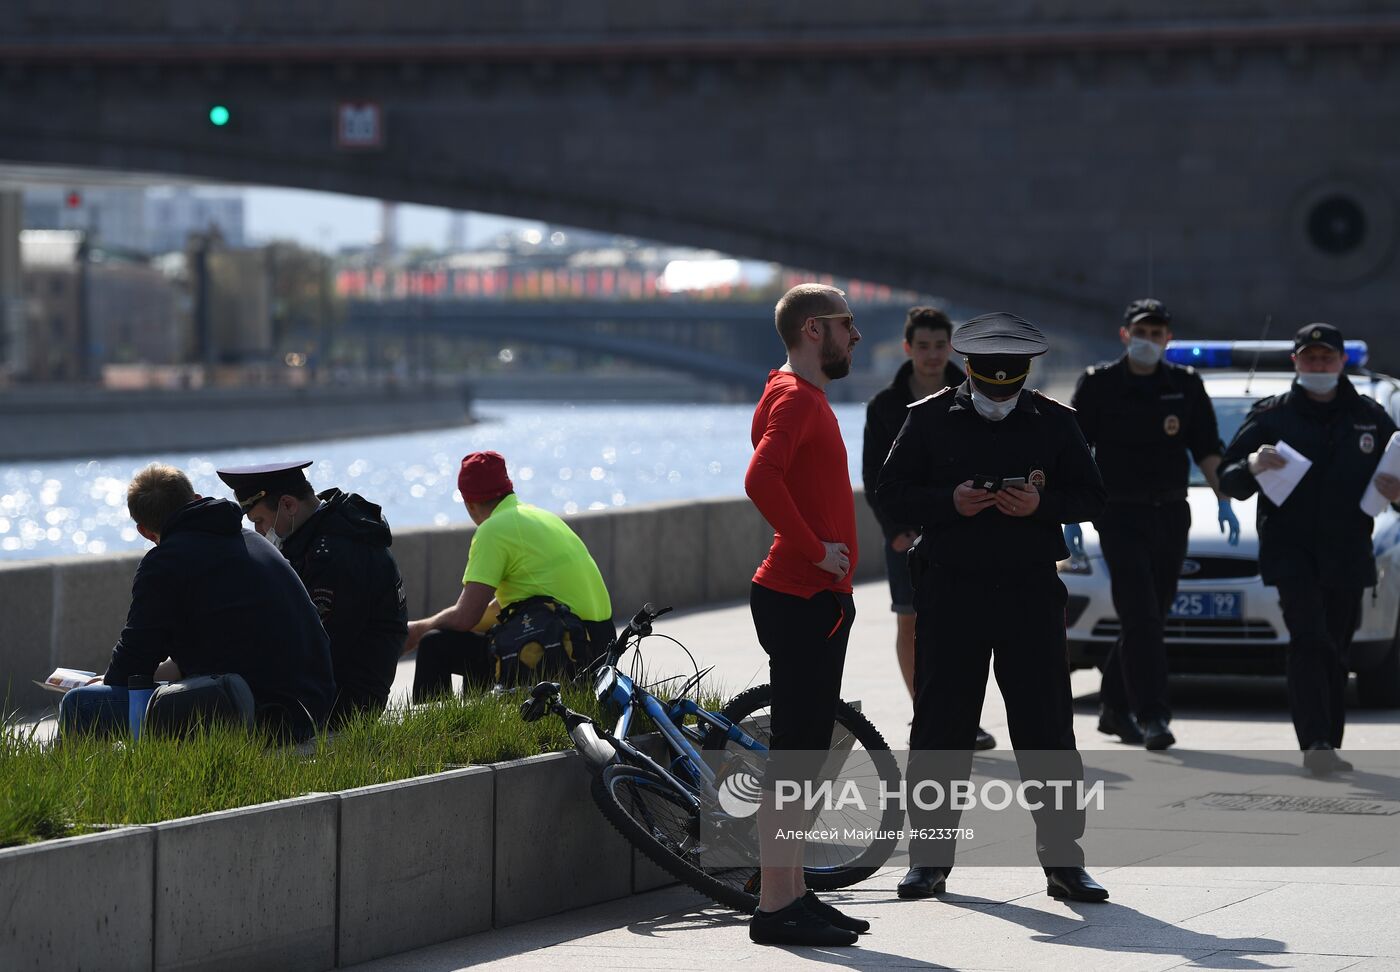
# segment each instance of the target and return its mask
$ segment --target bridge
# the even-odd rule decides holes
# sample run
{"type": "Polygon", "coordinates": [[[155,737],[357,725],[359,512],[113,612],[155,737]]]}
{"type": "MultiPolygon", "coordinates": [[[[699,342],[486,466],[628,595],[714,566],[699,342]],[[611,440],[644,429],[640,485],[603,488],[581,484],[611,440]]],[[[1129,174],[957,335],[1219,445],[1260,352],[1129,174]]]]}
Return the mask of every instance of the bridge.
{"type": "MultiPolygon", "coordinates": [[[[548,345],[613,356],[682,373],[750,392],[761,387],[768,370],[781,361],[781,351],[773,325],[771,303],[731,301],[660,300],[526,301],[517,302],[443,298],[423,300],[359,300],[348,303],[344,331],[364,337],[372,347],[388,339],[403,340],[411,349],[422,336],[477,340],[486,338],[512,344],[548,345]]],[[[909,303],[855,303],[851,306],[861,327],[884,337],[899,333],[909,303]]]]}
{"type": "Polygon", "coordinates": [[[1150,290],[1172,303],[1182,330],[1205,335],[1254,333],[1270,312],[1279,328],[1323,318],[1377,341],[1400,298],[1395,261],[1400,145],[1392,133],[1400,89],[1400,5],[1394,0],[1183,0],[1165,7],[1155,0],[844,2],[763,5],[734,0],[644,5],[622,0],[551,7],[504,0],[412,7],[360,0],[314,5],[152,0],[137,5],[13,0],[0,11],[0,162],[97,168],[296,187],[503,213],[703,246],[947,296],[965,305],[1006,307],[1056,327],[1110,328],[1125,300],[1150,290]]]}

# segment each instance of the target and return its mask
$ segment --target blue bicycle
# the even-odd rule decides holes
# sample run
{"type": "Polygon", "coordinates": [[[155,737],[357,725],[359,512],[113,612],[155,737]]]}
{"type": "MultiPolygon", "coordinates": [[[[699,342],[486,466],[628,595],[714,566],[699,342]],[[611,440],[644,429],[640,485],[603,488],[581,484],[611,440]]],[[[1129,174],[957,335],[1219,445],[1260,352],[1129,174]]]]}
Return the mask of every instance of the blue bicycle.
{"type": "MultiPolygon", "coordinates": [[[[640,642],[653,635],[652,622],[672,609],[645,605],[595,664],[594,691],[600,701],[621,712],[611,732],[560,703],[558,682],[540,682],[521,706],[521,718],[532,722],[552,712],[562,719],[576,747],[593,771],[592,795],[606,818],[640,851],[679,880],[725,905],[747,913],[756,909],[759,891],[756,822],[760,782],[768,749],[769,685],[758,685],[738,695],[717,712],[708,711],[688,696],[712,668],[698,668],[665,703],[639,685],[640,642]],[[642,712],[657,729],[655,737],[630,739],[642,712]],[[632,676],[619,670],[619,660],[635,647],[632,676]]],[[[838,703],[836,725],[822,777],[838,780],[847,800],[807,811],[808,828],[831,836],[806,840],[806,883],[815,890],[837,889],[866,879],[884,864],[896,846],[904,812],[897,802],[850,800],[851,788],[869,794],[898,791],[901,771],[882,736],[862,714],[843,701],[838,703]]]]}

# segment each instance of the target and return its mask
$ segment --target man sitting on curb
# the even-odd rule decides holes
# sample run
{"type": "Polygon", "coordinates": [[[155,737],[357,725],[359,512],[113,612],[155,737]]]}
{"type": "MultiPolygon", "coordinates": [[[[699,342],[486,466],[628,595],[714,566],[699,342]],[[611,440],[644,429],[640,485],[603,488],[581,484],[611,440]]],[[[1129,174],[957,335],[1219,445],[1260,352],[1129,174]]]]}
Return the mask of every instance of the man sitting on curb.
{"type": "Polygon", "coordinates": [[[286,560],[263,537],[242,527],[242,510],[229,500],[199,497],[180,469],[155,464],[139,472],[129,486],[126,503],[140,535],[156,545],[140,561],[134,578],[129,613],[105,675],[67,693],[60,704],[60,732],[125,732],[128,722],[127,679],[134,675],[174,681],[195,675],[239,674],[249,686],[261,721],[299,741],[310,737],[325,723],[335,694],[328,640],[306,590],[286,560]]]}
{"type": "Polygon", "coordinates": [[[487,687],[497,680],[496,662],[488,635],[481,633],[492,625],[488,608],[495,602],[507,615],[513,606],[534,598],[546,598],[565,606],[583,622],[587,645],[573,645],[573,662],[582,666],[593,658],[615,637],[610,600],[602,576],[582,540],[555,514],[518,501],[502,455],[493,451],[471,453],[462,460],[457,484],[470,518],[478,526],[470,546],[461,594],[455,604],[430,617],[409,622],[405,653],[418,648],[412,699],[417,703],[451,691],[451,674],[463,674],[467,686],[487,687]]]}

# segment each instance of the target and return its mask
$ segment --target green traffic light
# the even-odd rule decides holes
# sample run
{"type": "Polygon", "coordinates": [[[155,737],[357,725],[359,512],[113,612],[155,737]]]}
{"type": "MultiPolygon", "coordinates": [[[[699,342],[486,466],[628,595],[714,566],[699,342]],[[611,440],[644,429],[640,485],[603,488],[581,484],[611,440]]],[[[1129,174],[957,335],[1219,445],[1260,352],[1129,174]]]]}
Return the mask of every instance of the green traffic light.
{"type": "Polygon", "coordinates": [[[216,105],[210,108],[208,116],[211,123],[217,127],[222,127],[228,124],[231,118],[231,114],[228,108],[222,105],[216,105]]]}

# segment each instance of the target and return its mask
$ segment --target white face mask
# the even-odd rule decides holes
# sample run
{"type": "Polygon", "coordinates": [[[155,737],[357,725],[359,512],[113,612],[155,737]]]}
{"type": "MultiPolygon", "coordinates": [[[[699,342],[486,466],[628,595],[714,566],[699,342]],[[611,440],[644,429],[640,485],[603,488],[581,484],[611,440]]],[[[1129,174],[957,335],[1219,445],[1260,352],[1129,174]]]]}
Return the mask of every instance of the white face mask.
{"type": "Polygon", "coordinates": [[[1331,372],[1301,372],[1297,374],[1297,382],[1307,391],[1321,394],[1325,394],[1335,389],[1339,382],[1340,373],[1331,372]]]}
{"type": "Polygon", "coordinates": [[[1008,399],[1001,401],[994,400],[982,394],[974,385],[972,389],[972,398],[975,409],[981,416],[990,421],[1001,421],[1013,411],[1019,401],[1019,392],[1008,399]]]}
{"type": "Polygon", "coordinates": [[[280,506],[276,506],[275,510],[273,522],[263,536],[279,550],[281,550],[286,537],[276,532],[276,527],[280,513],[280,506]]]}
{"type": "Polygon", "coordinates": [[[1145,338],[1131,337],[1127,346],[1127,354],[1130,360],[1141,366],[1155,366],[1161,360],[1163,353],[1162,346],[1145,338]]]}

